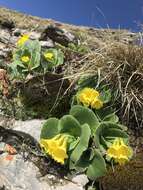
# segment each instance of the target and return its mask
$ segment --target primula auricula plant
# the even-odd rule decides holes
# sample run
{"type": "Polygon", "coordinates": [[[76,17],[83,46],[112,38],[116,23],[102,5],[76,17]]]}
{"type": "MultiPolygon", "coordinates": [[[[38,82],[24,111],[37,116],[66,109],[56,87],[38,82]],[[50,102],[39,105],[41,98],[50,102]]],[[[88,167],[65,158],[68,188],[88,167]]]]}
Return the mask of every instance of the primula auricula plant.
{"type": "Polygon", "coordinates": [[[48,49],[45,51],[43,53],[42,65],[45,70],[47,70],[59,65],[62,65],[64,61],[64,56],[61,50],[52,48],[51,48],[49,49],[48,49]]]}
{"type": "Polygon", "coordinates": [[[46,153],[50,155],[54,160],[61,164],[64,164],[65,159],[69,158],[68,157],[67,152],[67,142],[68,138],[67,135],[61,134],[59,134],[54,137],[50,139],[41,139],[40,142],[41,146],[45,152],[46,153]]]}
{"type": "Polygon", "coordinates": [[[129,161],[129,160],[132,156],[133,153],[131,148],[125,144],[125,143],[122,138],[119,138],[119,137],[115,139],[112,145],[108,148],[107,152],[107,156],[110,158],[113,158],[115,162],[120,163],[118,164],[122,165],[129,161]]]}
{"type": "Polygon", "coordinates": [[[27,34],[23,34],[19,39],[17,43],[17,46],[21,46],[25,44],[25,41],[26,43],[29,39],[31,37],[27,34]]]}
{"type": "Polygon", "coordinates": [[[64,56],[61,50],[52,48],[44,50],[42,49],[39,41],[37,40],[32,40],[30,39],[30,35],[26,34],[23,35],[23,36],[19,38],[16,49],[13,53],[13,63],[10,64],[11,73],[14,79],[15,78],[25,78],[29,73],[32,74],[35,72],[40,73],[44,73],[59,65],[63,64],[64,60],[64,56]]]}
{"type": "MultiPolygon", "coordinates": [[[[93,81],[88,80],[84,81],[79,81],[79,87],[74,98],[75,101],[70,110],[68,115],[64,115],[61,119],[53,118],[49,118],[44,124],[41,131],[40,142],[41,147],[45,155],[50,157],[60,164],[66,164],[71,170],[75,170],[83,172],[92,180],[94,180],[106,174],[107,166],[111,161],[114,164],[118,164],[122,165],[129,161],[132,156],[132,150],[128,142],[128,135],[126,131],[126,127],[120,124],[117,115],[110,109],[108,109],[111,98],[111,94],[109,90],[104,87],[96,85],[91,85],[93,81]]],[[[23,35],[17,43],[17,47],[13,56],[13,62],[10,66],[13,72],[12,72],[14,76],[23,77],[34,72],[44,73],[59,65],[63,64],[64,60],[64,56],[61,50],[52,48],[43,50],[38,40],[30,40],[29,35],[23,35]]]]}
{"type": "Polygon", "coordinates": [[[94,109],[99,109],[103,107],[103,102],[100,98],[100,93],[96,90],[95,89],[86,87],[86,88],[83,89],[77,93],[77,102],[81,103],[82,104],[87,107],[90,107],[94,109]]]}
{"type": "Polygon", "coordinates": [[[27,41],[21,41],[19,45],[17,47],[13,55],[13,62],[10,66],[12,70],[12,72],[11,72],[14,76],[18,76],[22,78],[22,77],[36,69],[40,66],[41,47],[39,42],[37,40],[33,41],[27,39],[27,41]]]}
{"type": "MultiPolygon", "coordinates": [[[[94,99],[98,99],[100,96],[99,92],[93,89],[86,88],[87,91],[85,100],[84,100],[83,105],[73,105],[68,115],[63,116],[61,119],[53,118],[49,118],[43,126],[41,132],[41,138],[40,143],[43,150],[45,154],[50,156],[59,163],[68,165],[69,169],[85,172],[88,177],[92,180],[94,180],[106,174],[107,169],[106,165],[110,162],[121,165],[127,163],[132,156],[132,150],[128,144],[128,137],[125,126],[119,124],[119,120],[115,113],[109,113],[109,115],[104,115],[104,117],[100,118],[92,110],[88,108],[91,104],[94,99]],[[86,103],[86,98],[89,98],[87,102],[86,103]]],[[[102,110],[102,106],[101,106],[97,108],[102,110]]],[[[82,96],[81,100],[84,99],[82,96]]],[[[84,92],[84,90],[79,93],[84,92]]]]}

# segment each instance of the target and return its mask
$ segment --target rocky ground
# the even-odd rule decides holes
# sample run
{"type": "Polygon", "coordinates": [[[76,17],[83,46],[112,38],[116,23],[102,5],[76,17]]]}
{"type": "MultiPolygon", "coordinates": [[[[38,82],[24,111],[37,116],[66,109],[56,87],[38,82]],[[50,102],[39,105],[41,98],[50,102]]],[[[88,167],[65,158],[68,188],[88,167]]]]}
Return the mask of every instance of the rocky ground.
{"type": "MultiPolygon", "coordinates": [[[[73,190],[82,190],[85,185],[88,181],[87,177],[84,175],[70,176],[70,178],[60,178],[60,176],[55,176],[54,170],[51,169],[50,174],[43,175],[39,172],[39,168],[34,164],[36,160],[36,157],[31,158],[32,160],[35,159],[35,161],[31,161],[27,158],[25,157],[28,157],[27,152],[19,154],[15,154],[11,160],[6,159],[7,153],[3,152],[0,156],[0,187],[1,189],[10,190],[35,190],[33,189],[40,190],[44,190],[51,189],[62,190],[66,189],[73,190]]],[[[12,128],[17,131],[24,132],[25,132],[33,137],[38,141],[40,136],[40,129],[44,120],[33,120],[29,121],[17,121],[13,122],[12,128]]],[[[2,141],[0,144],[0,151],[2,151],[5,144],[2,141]]],[[[47,168],[47,173],[49,173],[49,168],[47,168]]],[[[23,151],[24,149],[24,141],[23,143],[23,151]]],[[[21,150],[22,152],[22,148],[21,146],[21,150]]]]}
{"type": "MultiPolygon", "coordinates": [[[[79,174],[71,174],[66,176],[66,168],[61,168],[50,160],[45,160],[39,152],[37,143],[39,139],[40,131],[42,124],[45,120],[43,119],[35,119],[29,120],[30,117],[24,117],[27,121],[22,121],[23,118],[19,116],[20,120],[16,120],[15,116],[11,110],[3,116],[3,106],[1,102],[1,108],[0,135],[0,190],[47,190],[49,189],[62,190],[66,189],[71,190],[80,190],[85,189],[85,186],[89,181],[85,175],[79,174]],[[16,151],[12,157],[8,157],[8,153],[4,151],[5,144],[10,144],[15,147],[16,151]]],[[[82,34],[87,41],[83,44],[87,44],[91,49],[99,54],[102,53],[98,50],[112,42],[111,47],[114,43],[116,47],[120,43],[126,47],[134,45],[142,46],[142,35],[140,32],[139,34],[124,30],[118,30],[100,29],[84,27],[79,27],[61,23],[46,19],[42,19],[35,17],[29,16],[9,10],[4,8],[0,8],[0,68],[5,69],[7,64],[11,63],[12,53],[15,48],[15,45],[20,35],[26,33],[30,33],[31,39],[39,39],[42,47],[45,48],[54,47],[57,43],[67,47],[67,44],[71,42],[76,44],[80,44],[82,34]]],[[[131,142],[136,153],[132,162],[128,164],[126,168],[116,167],[114,173],[111,169],[107,175],[99,181],[101,185],[100,189],[107,190],[143,190],[143,186],[142,182],[143,176],[143,152],[142,148],[143,144],[142,133],[137,132],[135,137],[133,130],[130,131],[132,137],[131,142]]],[[[75,65],[75,60],[79,62],[79,58],[76,53],[75,58],[70,57],[71,62],[75,65]]],[[[65,88],[63,88],[64,93],[67,88],[67,84],[71,84],[75,80],[65,81],[65,88]]],[[[51,79],[57,79],[55,75],[48,79],[48,83],[51,79]]],[[[138,110],[141,116],[142,114],[142,107],[138,110]]],[[[69,71],[67,75],[71,74],[70,66],[69,71]]],[[[140,125],[142,125],[141,119],[139,119],[140,125]]],[[[74,68],[72,72],[74,79],[74,68]]],[[[8,98],[4,100],[8,103],[8,98]]],[[[113,68],[107,68],[111,71],[113,68]]],[[[55,98],[55,94],[51,95],[55,98]]],[[[8,106],[5,102],[4,106],[8,106]]],[[[120,58],[116,57],[119,61],[120,58]]],[[[96,59],[97,63],[98,66],[98,60],[96,59]]],[[[74,66],[78,68],[77,65],[74,66]]]]}

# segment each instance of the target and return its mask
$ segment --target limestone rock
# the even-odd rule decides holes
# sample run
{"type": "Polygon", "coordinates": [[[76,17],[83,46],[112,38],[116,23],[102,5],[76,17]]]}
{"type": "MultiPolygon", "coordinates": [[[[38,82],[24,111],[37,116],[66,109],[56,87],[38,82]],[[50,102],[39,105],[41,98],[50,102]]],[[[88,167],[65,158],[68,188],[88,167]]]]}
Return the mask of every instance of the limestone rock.
{"type": "Polygon", "coordinates": [[[68,46],[69,43],[76,43],[77,45],[77,40],[75,36],[66,30],[65,29],[61,29],[55,26],[51,25],[49,26],[42,32],[41,37],[40,39],[43,40],[47,40],[49,38],[53,40],[53,41],[58,43],[64,46],[68,46]]]}
{"type": "Polygon", "coordinates": [[[5,187],[9,190],[46,190],[51,189],[48,183],[42,183],[38,178],[39,173],[38,168],[37,168],[30,162],[25,162],[21,156],[20,155],[16,155],[13,159],[14,160],[10,161],[5,160],[2,162],[0,162],[0,179],[2,178],[1,182],[0,187],[5,187]]]}
{"type": "Polygon", "coordinates": [[[54,44],[52,40],[48,39],[46,40],[48,41],[40,41],[41,46],[44,48],[53,48],[54,46],[54,44]]]}
{"type": "Polygon", "coordinates": [[[10,38],[10,34],[8,30],[4,29],[0,29],[0,42],[7,44],[9,42],[10,38]]]}
{"type": "MultiPolygon", "coordinates": [[[[18,154],[14,155],[12,160],[7,160],[6,157],[6,153],[1,153],[3,149],[2,148],[4,147],[4,143],[0,143],[0,188],[5,187],[6,190],[67,190],[65,189],[72,190],[83,190],[85,185],[88,181],[87,177],[83,175],[80,175],[71,179],[72,180],[58,179],[56,176],[49,174],[43,177],[41,175],[38,168],[31,162],[29,160],[25,161],[23,157],[23,156],[18,154]]],[[[41,126],[46,121],[44,120],[31,120],[27,121],[17,121],[13,122],[13,126],[12,127],[13,129],[21,132],[25,132],[30,135],[34,137],[39,142],[41,126]]]]}
{"type": "Polygon", "coordinates": [[[40,133],[42,125],[45,121],[46,120],[41,120],[35,119],[33,120],[26,121],[22,121],[18,120],[20,121],[15,121],[15,123],[13,125],[13,129],[27,133],[34,137],[38,142],[40,138],[40,133]]]}
{"type": "Polygon", "coordinates": [[[73,181],[83,186],[85,186],[89,181],[86,175],[85,174],[81,174],[81,175],[74,176],[72,179],[72,181],[73,181]]]}

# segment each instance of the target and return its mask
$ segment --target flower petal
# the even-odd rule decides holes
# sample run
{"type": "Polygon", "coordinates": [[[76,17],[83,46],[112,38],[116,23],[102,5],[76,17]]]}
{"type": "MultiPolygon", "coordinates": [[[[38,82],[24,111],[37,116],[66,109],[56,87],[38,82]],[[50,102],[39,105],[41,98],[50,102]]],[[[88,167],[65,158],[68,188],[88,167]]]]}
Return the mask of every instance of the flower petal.
{"type": "Polygon", "coordinates": [[[99,109],[103,107],[103,103],[100,99],[96,98],[92,101],[91,106],[91,107],[95,109],[99,109]]]}

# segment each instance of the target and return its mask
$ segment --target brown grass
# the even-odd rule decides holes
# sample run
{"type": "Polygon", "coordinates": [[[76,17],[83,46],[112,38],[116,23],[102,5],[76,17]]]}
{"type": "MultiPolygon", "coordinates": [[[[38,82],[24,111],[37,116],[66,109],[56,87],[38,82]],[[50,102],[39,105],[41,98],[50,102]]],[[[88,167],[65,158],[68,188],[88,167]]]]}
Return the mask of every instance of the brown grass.
{"type": "Polygon", "coordinates": [[[106,82],[110,84],[111,88],[118,92],[118,99],[116,99],[116,106],[119,111],[118,113],[123,122],[134,128],[141,128],[143,125],[143,59],[143,47],[141,47],[134,45],[134,41],[138,38],[139,34],[132,33],[126,30],[95,29],[86,27],[79,27],[71,25],[65,24],[48,19],[42,19],[37,17],[29,16],[9,10],[4,8],[0,8],[0,22],[6,19],[13,21],[16,27],[30,30],[43,31],[46,26],[50,24],[54,24],[60,27],[72,31],[80,39],[81,43],[88,47],[89,49],[88,53],[82,55],[78,53],[65,49],[66,57],[66,63],[63,69],[64,77],[70,79],[73,85],[79,78],[81,76],[89,74],[93,75],[100,74],[106,82]]]}
{"type": "Polygon", "coordinates": [[[118,89],[119,96],[119,100],[118,100],[120,108],[120,113],[122,117],[123,115],[123,120],[126,121],[127,125],[129,122],[132,126],[134,128],[142,127],[143,125],[142,121],[143,119],[143,66],[143,48],[132,45],[126,45],[120,44],[118,45],[114,45],[109,48],[107,52],[107,57],[112,64],[110,64],[112,72],[109,73],[107,77],[110,82],[114,88],[118,89]]]}
{"type": "Polygon", "coordinates": [[[68,63],[67,71],[69,78],[73,77],[76,82],[80,76],[84,76],[90,74],[92,75],[97,74],[100,72],[103,79],[102,80],[106,81],[114,91],[117,91],[118,95],[116,101],[116,108],[119,110],[118,113],[122,121],[126,124],[133,128],[141,128],[143,125],[143,66],[143,48],[135,45],[129,45],[111,40],[105,42],[97,41],[96,48],[92,50],[87,54],[79,58],[79,57],[72,58],[68,63]]]}

